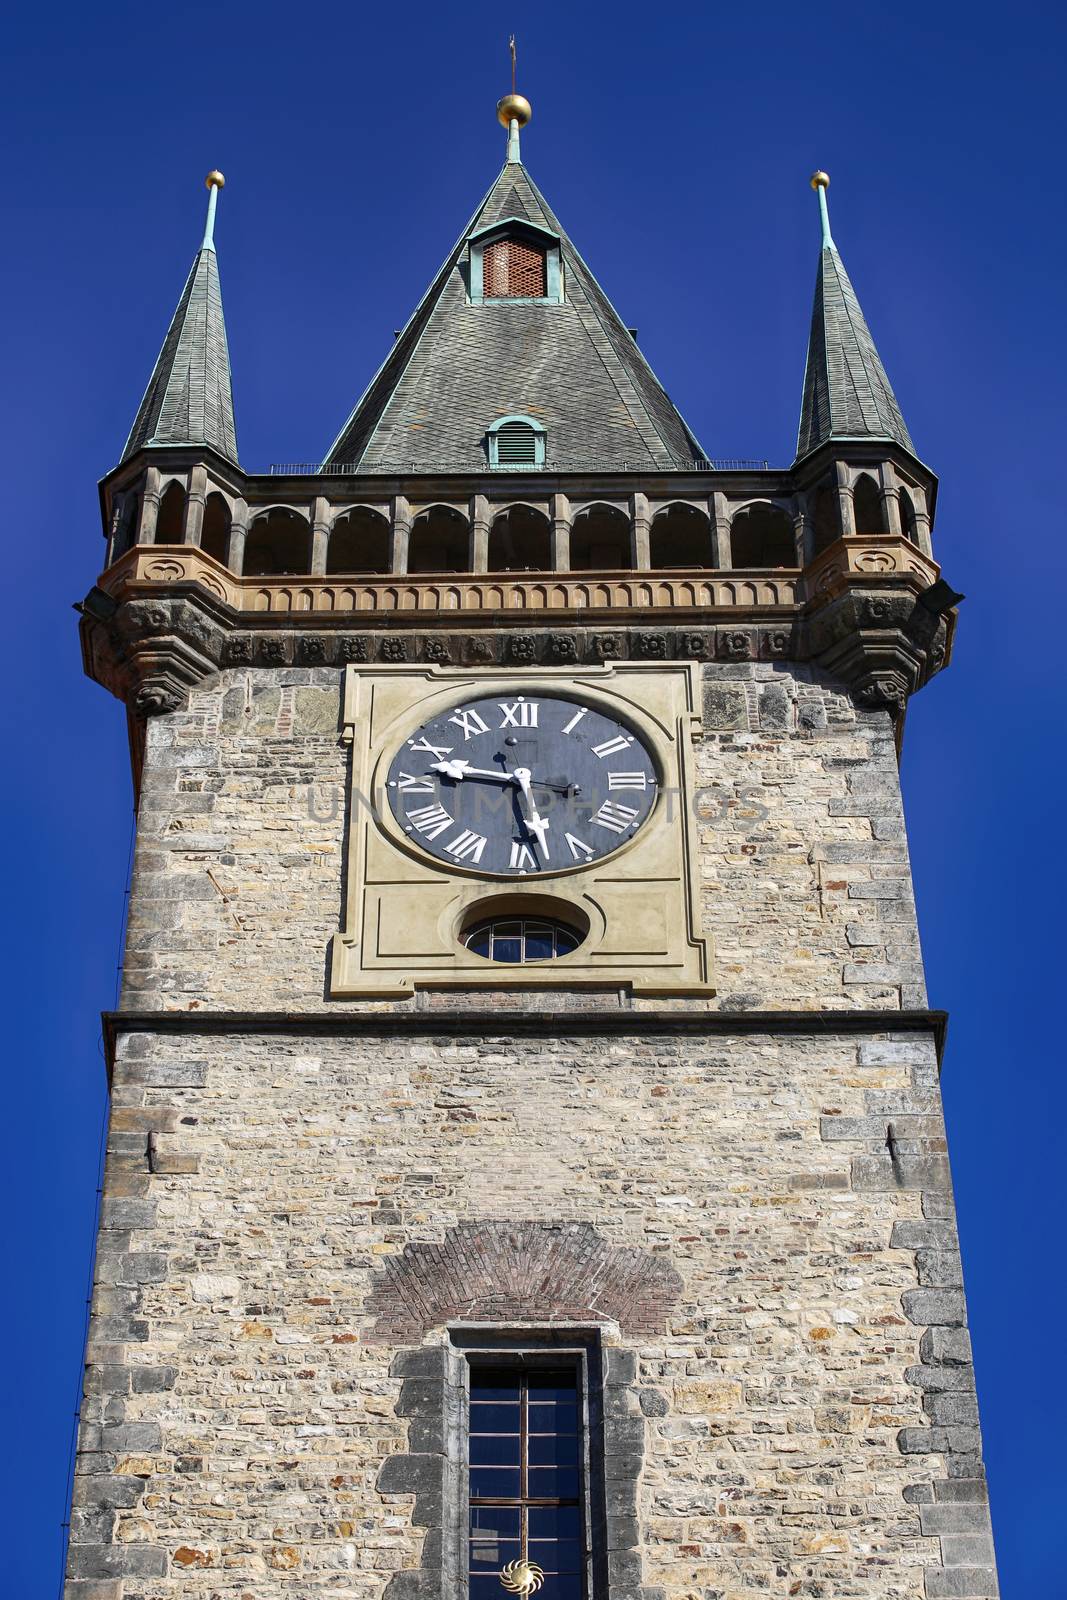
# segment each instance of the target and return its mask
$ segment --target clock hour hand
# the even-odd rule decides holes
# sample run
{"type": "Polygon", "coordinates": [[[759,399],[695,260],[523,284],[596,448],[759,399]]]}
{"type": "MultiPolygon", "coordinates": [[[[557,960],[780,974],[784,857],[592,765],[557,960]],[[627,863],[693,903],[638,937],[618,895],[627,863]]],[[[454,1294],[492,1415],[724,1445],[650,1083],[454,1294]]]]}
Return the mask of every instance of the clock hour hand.
{"type": "Polygon", "coordinates": [[[480,769],[472,766],[463,759],[441,760],[432,764],[430,769],[456,781],[469,777],[486,778],[509,786],[515,781],[513,774],[493,769],[480,769]]]}

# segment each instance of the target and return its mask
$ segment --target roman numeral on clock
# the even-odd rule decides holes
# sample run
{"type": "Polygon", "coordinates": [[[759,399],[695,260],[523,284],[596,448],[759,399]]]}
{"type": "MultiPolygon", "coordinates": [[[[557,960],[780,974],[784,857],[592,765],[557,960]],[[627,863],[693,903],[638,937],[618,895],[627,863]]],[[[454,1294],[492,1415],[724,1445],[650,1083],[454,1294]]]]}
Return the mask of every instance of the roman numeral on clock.
{"type": "Polygon", "coordinates": [[[509,865],[512,870],[520,870],[535,869],[536,865],[535,857],[527,844],[517,841],[512,841],[509,865]]]}
{"type": "Polygon", "coordinates": [[[594,855],[594,849],[573,834],[566,832],[565,839],[574,860],[590,860],[594,855]]]}
{"type": "Polygon", "coordinates": [[[413,775],[402,772],[398,775],[397,786],[402,793],[431,794],[435,792],[434,781],[430,775],[413,775]]]}
{"type": "Polygon", "coordinates": [[[648,786],[648,775],[643,772],[634,772],[614,771],[608,773],[608,784],[609,790],[635,790],[644,791],[648,786]]]}
{"type": "Polygon", "coordinates": [[[476,710],[466,708],[459,708],[448,720],[461,728],[466,742],[473,736],[488,731],[488,726],[476,710]]]}
{"type": "Polygon", "coordinates": [[[423,736],[417,740],[409,742],[409,748],[415,752],[422,751],[431,754],[438,760],[444,760],[451,752],[454,747],[448,746],[438,747],[432,744],[423,736]]]}
{"type": "Polygon", "coordinates": [[[406,813],[407,821],[428,838],[433,839],[453,825],[454,820],[440,803],[414,809],[406,813]]]}
{"type": "Polygon", "coordinates": [[[592,747],[594,754],[603,759],[609,755],[625,751],[633,742],[633,738],[619,735],[598,745],[592,747]]]}
{"type": "Polygon", "coordinates": [[[475,863],[479,863],[487,842],[486,837],[469,830],[464,830],[453,840],[446,843],[444,847],[447,852],[458,860],[472,859],[475,863]]]}
{"type": "Polygon", "coordinates": [[[639,814],[637,809],[606,800],[592,819],[592,824],[606,828],[616,833],[623,833],[639,814]]]}
{"type": "Polygon", "coordinates": [[[523,700],[513,704],[499,703],[499,708],[503,715],[503,719],[500,725],[501,729],[509,726],[522,727],[538,727],[539,702],[523,700]]]}
{"type": "Polygon", "coordinates": [[[563,734],[570,734],[582,718],[587,714],[588,708],[583,706],[561,730],[563,734]]]}

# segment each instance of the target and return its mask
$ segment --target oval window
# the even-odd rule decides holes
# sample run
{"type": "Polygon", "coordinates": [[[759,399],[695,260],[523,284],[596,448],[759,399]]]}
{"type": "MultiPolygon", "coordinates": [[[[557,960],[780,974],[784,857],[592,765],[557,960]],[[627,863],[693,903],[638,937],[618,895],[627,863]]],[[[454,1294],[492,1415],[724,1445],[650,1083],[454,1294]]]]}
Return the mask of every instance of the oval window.
{"type": "Polygon", "coordinates": [[[463,943],[472,953],[492,961],[521,964],[554,959],[571,953],[582,941],[582,935],[574,928],[556,920],[540,917],[532,918],[500,917],[479,922],[463,935],[463,943]]]}

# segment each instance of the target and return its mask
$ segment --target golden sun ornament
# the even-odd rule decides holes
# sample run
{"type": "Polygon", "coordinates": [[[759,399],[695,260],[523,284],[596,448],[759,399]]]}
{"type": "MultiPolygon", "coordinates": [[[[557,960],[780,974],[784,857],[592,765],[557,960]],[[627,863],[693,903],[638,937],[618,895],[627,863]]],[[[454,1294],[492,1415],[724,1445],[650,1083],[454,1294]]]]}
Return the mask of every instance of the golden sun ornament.
{"type": "Polygon", "coordinates": [[[504,1566],[500,1574],[500,1581],[504,1588],[512,1593],[527,1596],[532,1594],[542,1587],[545,1575],[541,1566],[527,1560],[512,1561],[504,1566]]]}

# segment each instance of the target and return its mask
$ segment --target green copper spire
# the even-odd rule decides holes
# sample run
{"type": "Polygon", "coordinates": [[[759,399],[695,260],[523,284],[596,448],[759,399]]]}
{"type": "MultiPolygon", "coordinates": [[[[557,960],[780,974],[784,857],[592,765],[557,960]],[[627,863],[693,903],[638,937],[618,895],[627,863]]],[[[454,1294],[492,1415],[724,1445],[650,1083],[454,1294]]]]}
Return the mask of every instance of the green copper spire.
{"type": "Polygon", "coordinates": [[[224,176],[215,170],[208,175],[209,204],[203,242],[195,258],[150,381],[122,455],[123,460],[145,446],[205,445],[237,463],[237,448],[228,351],[214,238],[214,225],[218,190],[224,186],[224,176]]]}
{"type": "Polygon", "coordinates": [[[830,177],[817,171],[810,180],[819,197],[822,239],[808,349],[797,451],[798,460],[831,439],[882,439],[898,443],[914,454],[914,447],[852,285],[831,235],[826,195],[830,177]]]}

